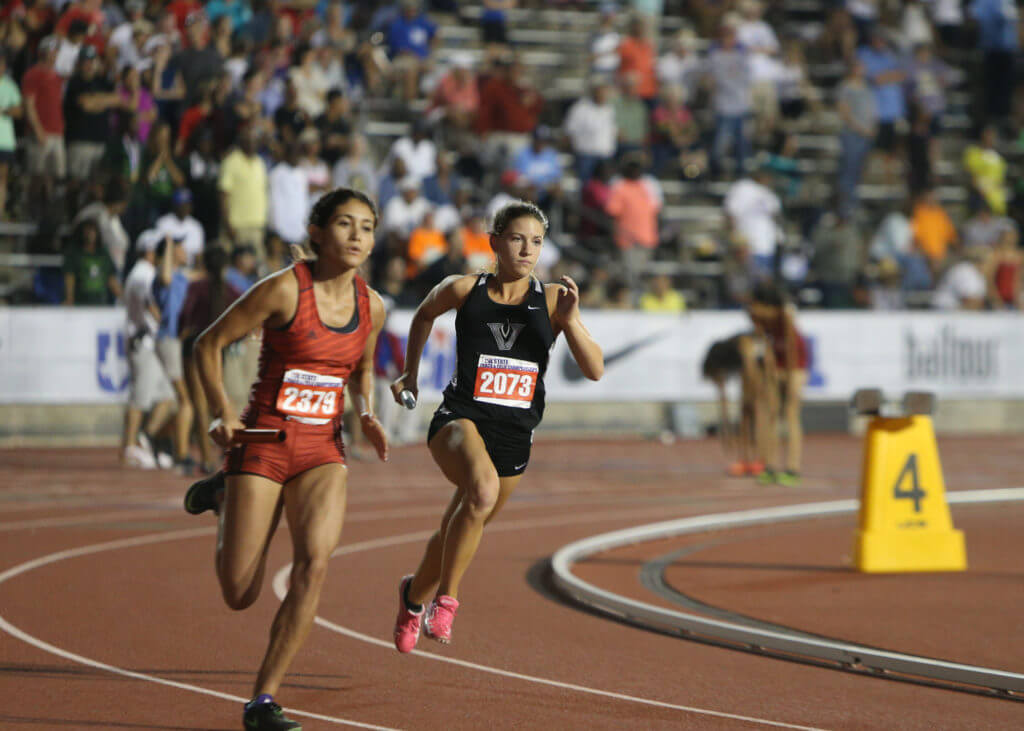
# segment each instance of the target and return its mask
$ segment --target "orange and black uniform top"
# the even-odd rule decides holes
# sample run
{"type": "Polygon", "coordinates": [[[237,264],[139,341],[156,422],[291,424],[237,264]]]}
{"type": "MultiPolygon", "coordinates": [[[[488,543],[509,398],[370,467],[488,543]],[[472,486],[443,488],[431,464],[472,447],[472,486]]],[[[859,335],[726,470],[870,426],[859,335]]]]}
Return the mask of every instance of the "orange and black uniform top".
{"type": "Polygon", "coordinates": [[[314,294],[312,273],[309,263],[299,262],[292,267],[299,284],[298,303],[293,319],[282,328],[264,326],[258,376],[251,393],[248,411],[263,415],[274,415],[305,424],[338,424],[343,410],[344,387],[351,373],[362,358],[372,326],[368,285],[361,277],[355,275],[352,295],[356,304],[351,320],[343,327],[330,327],[323,323],[319,315],[314,294]]]}

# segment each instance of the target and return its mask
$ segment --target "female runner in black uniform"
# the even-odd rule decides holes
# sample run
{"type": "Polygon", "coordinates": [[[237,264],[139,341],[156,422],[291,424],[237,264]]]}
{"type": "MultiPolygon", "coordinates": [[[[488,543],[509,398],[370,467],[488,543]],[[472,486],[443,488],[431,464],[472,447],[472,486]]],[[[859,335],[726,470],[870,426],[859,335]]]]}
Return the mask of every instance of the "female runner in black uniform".
{"type": "Polygon", "coordinates": [[[478,547],[484,525],[493,518],[518,483],[528,463],[534,427],[541,421],[544,405],[544,377],[551,345],[560,332],[565,334],[570,350],[584,375],[593,380],[600,379],[604,368],[602,351],[580,321],[578,285],[565,275],[559,284],[543,285],[532,275],[548,225],[545,215],[533,203],[511,202],[496,214],[490,240],[496,256],[496,272],[477,275],[455,275],[444,280],[428,294],[413,317],[408,338],[405,373],[391,385],[397,401],[404,389],[416,395],[419,361],[435,317],[456,308],[457,369],[430,424],[427,443],[435,461],[456,489],[437,532],[431,537],[416,573],[402,578],[394,641],[399,652],[410,652],[416,644],[423,619],[427,636],[447,644],[458,603],[459,584],[478,547]]]}

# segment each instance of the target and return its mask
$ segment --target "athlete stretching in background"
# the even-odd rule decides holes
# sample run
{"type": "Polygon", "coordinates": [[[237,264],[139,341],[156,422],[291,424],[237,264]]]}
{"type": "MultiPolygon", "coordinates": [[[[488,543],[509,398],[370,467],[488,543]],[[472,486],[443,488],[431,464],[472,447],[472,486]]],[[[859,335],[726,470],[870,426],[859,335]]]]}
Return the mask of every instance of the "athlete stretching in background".
{"type": "Polygon", "coordinates": [[[348,384],[364,433],[383,461],[388,457],[388,442],[371,406],[374,346],[384,319],[383,302],[355,272],[373,249],[377,211],[363,193],[342,188],[324,195],[313,208],[308,229],[311,246],[318,257],[314,262],[300,262],[263,280],[246,293],[196,340],[195,353],[199,378],[216,417],[209,433],[228,452],[223,473],[194,484],[186,496],[186,510],[195,514],[211,508],[220,512],[216,567],[225,602],[238,611],[251,605],[260,593],[268,548],[283,510],[288,522],[294,551],[290,587],[271,628],[269,645],[256,679],[252,701],[245,705],[243,721],[247,729],[297,729],[301,725],[286,718],[273,699],[295,654],[310,631],[325,578],[328,558],[340,539],[346,503],[347,471],[340,424],[344,386],[348,384]],[[225,347],[259,326],[264,329],[259,374],[247,408],[239,418],[233,412],[222,379],[221,353],[225,347]],[[233,434],[244,427],[284,430],[287,438],[283,443],[237,445],[233,434]]]}
{"type": "Polygon", "coordinates": [[[728,473],[733,476],[758,476],[764,471],[767,458],[766,447],[773,443],[768,436],[768,431],[776,428],[777,392],[774,375],[774,357],[764,338],[755,333],[740,333],[727,339],[714,342],[708,351],[702,365],[702,375],[717,386],[719,407],[719,426],[725,448],[733,460],[728,467],[728,473]],[[737,375],[740,380],[740,417],[738,427],[734,433],[728,412],[727,381],[737,375]]]}
{"type": "Polygon", "coordinates": [[[547,218],[536,205],[516,200],[497,212],[489,242],[496,255],[495,273],[449,276],[428,294],[415,313],[409,330],[405,373],[391,385],[396,401],[404,389],[416,394],[420,358],[435,319],[449,310],[457,310],[456,325],[457,368],[428,429],[428,445],[435,462],[457,488],[442,518],[440,529],[430,538],[417,571],[399,582],[399,609],[394,632],[395,645],[400,652],[410,652],[418,640],[422,619],[428,636],[445,644],[450,641],[461,581],[478,547],[484,527],[498,512],[520,480],[529,461],[533,431],[542,418],[544,406],[544,378],[551,346],[559,333],[565,334],[570,350],[585,376],[596,381],[604,369],[602,351],[580,320],[578,285],[565,275],[559,284],[544,285],[532,275],[547,231],[547,218]]]}

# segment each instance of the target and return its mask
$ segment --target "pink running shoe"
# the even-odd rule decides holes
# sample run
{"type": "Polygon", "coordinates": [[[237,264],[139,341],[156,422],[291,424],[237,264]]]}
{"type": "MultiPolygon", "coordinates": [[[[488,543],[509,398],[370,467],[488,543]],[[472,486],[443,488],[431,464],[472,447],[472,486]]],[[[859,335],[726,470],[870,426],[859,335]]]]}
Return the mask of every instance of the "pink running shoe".
{"type": "Polygon", "coordinates": [[[449,644],[451,640],[451,629],[459,603],[457,599],[446,595],[439,595],[428,607],[424,621],[426,635],[432,639],[444,644],[449,644]]]}
{"type": "Polygon", "coordinates": [[[394,641],[397,650],[402,653],[408,653],[412,651],[417,643],[420,633],[421,623],[425,613],[423,609],[417,614],[407,609],[404,598],[406,589],[411,582],[413,575],[407,575],[402,578],[399,587],[399,608],[394,629],[394,641]]]}

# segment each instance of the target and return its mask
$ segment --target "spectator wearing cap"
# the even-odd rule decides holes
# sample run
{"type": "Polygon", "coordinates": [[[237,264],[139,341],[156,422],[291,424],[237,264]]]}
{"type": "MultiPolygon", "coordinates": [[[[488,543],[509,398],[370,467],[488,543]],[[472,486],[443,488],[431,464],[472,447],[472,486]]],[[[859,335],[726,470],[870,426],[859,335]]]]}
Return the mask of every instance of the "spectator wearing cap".
{"type": "Polygon", "coordinates": [[[194,266],[203,252],[205,245],[205,233],[199,222],[192,214],[193,194],[188,188],[180,188],[172,195],[172,211],[157,219],[155,227],[157,231],[177,241],[181,241],[184,248],[188,266],[194,266]]]}
{"type": "Polygon", "coordinates": [[[113,299],[120,296],[121,288],[116,269],[107,252],[100,244],[98,227],[95,220],[87,219],[80,222],[75,228],[71,241],[71,246],[65,250],[62,268],[64,281],[64,305],[97,306],[110,305],[113,299]]]}
{"type": "Polygon", "coordinates": [[[106,188],[102,201],[96,201],[83,207],[74,218],[73,225],[77,225],[86,220],[93,220],[98,228],[101,242],[114,264],[118,273],[123,273],[130,240],[120,218],[126,207],[129,192],[121,181],[114,180],[106,188]]]}
{"type": "Polygon", "coordinates": [[[429,129],[424,119],[417,119],[413,123],[409,134],[402,136],[394,142],[389,152],[389,160],[399,156],[405,163],[407,174],[421,180],[437,174],[437,148],[429,133],[429,129]]]}
{"type": "Polygon", "coordinates": [[[741,176],[749,152],[750,142],[747,126],[752,110],[752,71],[749,53],[738,44],[735,26],[730,23],[723,23],[720,30],[720,42],[709,53],[707,59],[707,75],[711,88],[712,106],[715,116],[715,126],[710,163],[712,171],[715,175],[723,174],[726,150],[731,144],[735,158],[734,171],[741,176]]]}
{"type": "Polygon", "coordinates": [[[64,115],[66,122],[65,138],[67,143],[69,175],[80,182],[91,178],[104,152],[106,142],[110,134],[110,115],[113,110],[127,107],[119,94],[115,92],[113,85],[99,72],[96,50],[91,46],[83,46],[78,68],[67,84],[64,101],[64,115]]]}
{"type": "Polygon", "coordinates": [[[399,13],[388,25],[386,34],[388,47],[388,54],[392,62],[400,92],[405,99],[410,100],[417,98],[419,79],[438,39],[436,26],[421,9],[419,0],[401,0],[399,13]]]}
{"type": "Polygon", "coordinates": [[[188,46],[176,54],[173,58],[174,65],[181,73],[185,86],[187,102],[194,102],[198,97],[204,82],[215,79],[223,69],[224,59],[216,48],[209,41],[209,23],[205,14],[199,9],[188,14],[185,24],[188,46]]]}
{"type": "Polygon", "coordinates": [[[222,222],[229,248],[239,245],[251,245],[261,263],[265,260],[264,238],[268,214],[268,177],[265,163],[257,153],[258,139],[257,134],[252,128],[245,128],[240,134],[237,146],[231,150],[222,163],[218,185],[221,195],[222,222]]]}
{"type": "Polygon", "coordinates": [[[493,75],[483,84],[480,94],[480,106],[476,124],[476,131],[485,137],[487,148],[485,156],[489,163],[500,162],[510,152],[529,142],[529,134],[537,125],[544,103],[543,98],[526,77],[525,70],[519,60],[502,58],[493,75]]]}
{"type": "Polygon", "coordinates": [[[610,102],[611,88],[605,77],[595,77],[591,82],[589,94],[574,102],[568,111],[564,123],[564,127],[574,154],[576,173],[581,186],[586,184],[598,163],[603,160],[610,160],[615,154],[618,134],[615,117],[615,106],[610,102]]]}
{"type": "Polygon", "coordinates": [[[529,182],[538,191],[538,201],[542,207],[548,207],[561,193],[560,185],[563,171],[557,150],[553,147],[554,135],[550,127],[543,125],[539,125],[533,132],[531,144],[523,147],[518,151],[512,161],[512,167],[520,177],[529,182]]]}
{"type": "Polygon", "coordinates": [[[440,80],[431,97],[431,118],[436,117],[443,123],[459,131],[464,131],[473,128],[480,105],[480,98],[478,81],[472,69],[472,59],[465,52],[453,55],[451,68],[440,80]]]}
{"type": "Polygon", "coordinates": [[[65,123],[62,101],[63,89],[63,80],[54,68],[57,54],[58,38],[49,35],[39,43],[40,61],[27,70],[22,80],[22,96],[24,100],[26,116],[33,138],[28,150],[29,171],[36,178],[47,182],[52,176],[62,180],[66,175],[66,150],[64,141],[65,123]]]}
{"type": "Polygon", "coordinates": [[[353,131],[352,126],[348,118],[350,110],[348,101],[339,88],[329,90],[327,94],[327,106],[325,112],[316,119],[316,127],[323,141],[322,152],[324,160],[332,169],[349,147],[349,141],[353,131]]]}
{"type": "Polygon", "coordinates": [[[658,90],[658,82],[655,69],[656,54],[652,38],[653,30],[649,19],[638,14],[630,22],[629,35],[621,41],[617,49],[620,61],[617,73],[621,79],[632,76],[635,82],[636,95],[646,103],[652,105],[658,90]]]}
{"type": "Polygon", "coordinates": [[[421,224],[425,215],[433,209],[430,202],[420,194],[420,181],[411,175],[407,175],[399,181],[398,186],[399,195],[392,198],[383,209],[381,223],[383,231],[400,244],[398,251],[404,252],[406,243],[413,230],[421,224]]]}
{"type": "Polygon", "coordinates": [[[17,85],[7,73],[7,56],[0,51],[0,221],[5,217],[7,202],[7,190],[10,168],[15,161],[16,139],[13,119],[23,117],[22,97],[17,85]]]}
{"type": "MultiPolygon", "coordinates": [[[[376,168],[367,156],[367,146],[366,138],[359,134],[353,134],[349,139],[349,143],[346,154],[336,162],[332,170],[332,184],[336,187],[348,187],[363,191],[370,195],[377,195],[379,191],[376,168]]],[[[385,201],[379,200],[379,205],[384,205],[385,201]]]]}
{"type": "Polygon", "coordinates": [[[310,207],[310,195],[308,174],[300,165],[300,149],[296,143],[288,147],[284,158],[273,167],[269,176],[269,223],[271,230],[277,233],[287,244],[298,245],[305,241],[307,220],[310,207]]]}

